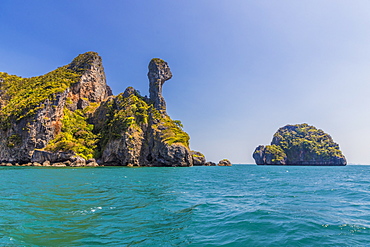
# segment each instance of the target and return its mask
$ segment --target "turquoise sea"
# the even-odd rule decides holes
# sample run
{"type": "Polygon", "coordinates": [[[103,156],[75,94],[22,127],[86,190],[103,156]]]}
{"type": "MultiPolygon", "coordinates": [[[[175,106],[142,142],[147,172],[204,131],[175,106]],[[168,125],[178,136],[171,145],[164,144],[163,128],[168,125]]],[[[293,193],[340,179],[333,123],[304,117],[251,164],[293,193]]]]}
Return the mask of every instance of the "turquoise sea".
{"type": "Polygon", "coordinates": [[[299,167],[240,165],[229,167],[148,168],[107,167],[91,168],[4,167],[0,167],[0,246],[214,246],[370,246],[370,166],[322,167],[299,167]]]}

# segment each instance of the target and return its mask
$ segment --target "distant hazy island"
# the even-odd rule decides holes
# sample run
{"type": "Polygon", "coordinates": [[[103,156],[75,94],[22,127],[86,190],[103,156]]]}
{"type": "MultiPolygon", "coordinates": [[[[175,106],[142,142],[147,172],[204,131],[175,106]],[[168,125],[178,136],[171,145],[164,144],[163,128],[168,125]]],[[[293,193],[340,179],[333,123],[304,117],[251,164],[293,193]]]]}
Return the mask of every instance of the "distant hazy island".
{"type": "Polygon", "coordinates": [[[266,146],[261,145],[256,148],[253,154],[253,157],[257,165],[294,165],[317,166],[345,166],[347,163],[345,158],[339,148],[338,144],[334,142],[330,135],[321,130],[307,124],[299,124],[295,125],[288,125],[281,128],[274,134],[271,144],[266,146]]]}
{"type": "MultiPolygon", "coordinates": [[[[132,166],[172,166],[217,165],[211,162],[206,162],[205,156],[199,152],[191,151],[189,147],[189,135],[183,131],[181,121],[173,120],[166,114],[166,104],[162,94],[162,87],[165,81],[171,79],[172,74],[166,61],[157,58],[150,60],[148,73],[150,97],[144,97],[132,87],[128,87],[124,92],[114,97],[110,88],[107,84],[101,58],[96,52],[87,52],[78,56],[69,64],[41,76],[29,78],[24,78],[0,72],[0,165],[64,166],[88,166],[109,165],[132,166]]],[[[231,165],[231,163],[222,161],[218,165],[231,165]]]]}

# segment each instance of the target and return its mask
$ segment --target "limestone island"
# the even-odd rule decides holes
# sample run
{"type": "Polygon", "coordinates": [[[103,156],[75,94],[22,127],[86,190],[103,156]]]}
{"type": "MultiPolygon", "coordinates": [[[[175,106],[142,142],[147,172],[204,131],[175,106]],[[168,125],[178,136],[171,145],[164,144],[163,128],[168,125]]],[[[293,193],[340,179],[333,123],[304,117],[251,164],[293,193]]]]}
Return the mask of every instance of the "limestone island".
{"type": "Polygon", "coordinates": [[[345,157],[340,150],[338,144],[334,142],[331,136],[323,131],[307,124],[299,124],[295,125],[287,125],[279,129],[274,135],[271,144],[266,146],[261,145],[256,148],[253,154],[253,157],[257,165],[287,165],[310,166],[345,166],[347,163],[345,157]]]}
{"type": "Polygon", "coordinates": [[[155,58],[150,61],[148,69],[149,87],[150,96],[141,96],[139,92],[132,87],[128,87],[125,92],[113,97],[110,87],[106,83],[106,78],[101,57],[95,52],[87,52],[78,56],[69,64],[58,68],[44,75],[30,78],[25,78],[0,72],[0,165],[7,166],[97,166],[101,165],[122,166],[178,166],[211,165],[202,153],[189,150],[189,135],[183,131],[181,122],[170,118],[166,112],[166,103],[162,95],[162,85],[173,76],[167,63],[161,59],[155,58]]]}

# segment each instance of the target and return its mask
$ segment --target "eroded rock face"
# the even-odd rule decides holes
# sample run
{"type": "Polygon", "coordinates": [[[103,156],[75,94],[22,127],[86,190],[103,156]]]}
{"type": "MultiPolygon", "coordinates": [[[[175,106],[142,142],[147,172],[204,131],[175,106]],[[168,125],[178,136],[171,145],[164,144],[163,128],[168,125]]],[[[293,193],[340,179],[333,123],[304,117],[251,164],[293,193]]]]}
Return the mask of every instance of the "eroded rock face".
{"type": "Polygon", "coordinates": [[[201,153],[197,151],[191,151],[191,153],[193,160],[193,165],[196,166],[201,166],[205,165],[206,161],[206,160],[205,156],[201,153]]]}
{"type": "Polygon", "coordinates": [[[72,85],[69,91],[68,96],[72,101],[73,103],[67,106],[72,110],[83,109],[91,103],[89,102],[101,102],[113,94],[110,88],[106,83],[106,78],[103,66],[101,57],[97,53],[93,52],[87,52],[76,57],[68,67],[70,69],[75,71],[84,70],[84,74],[80,78],[79,82],[72,85]]]}
{"type": "MultiPolygon", "coordinates": [[[[88,52],[78,56],[67,66],[70,70],[75,72],[80,75],[79,80],[64,91],[56,94],[40,103],[36,111],[33,115],[25,117],[17,121],[13,120],[7,127],[0,130],[0,161],[18,162],[25,163],[30,162],[35,149],[42,149],[60,132],[62,125],[63,110],[66,105],[72,110],[85,108],[90,102],[95,102],[99,103],[105,100],[112,92],[106,83],[104,71],[100,56],[94,52],[88,52]],[[68,97],[72,102],[67,102],[68,97]]],[[[0,93],[4,96],[4,91],[0,93]]]]}
{"type": "Polygon", "coordinates": [[[193,161],[190,152],[189,148],[184,145],[180,143],[169,144],[169,143],[165,141],[161,132],[162,126],[165,128],[164,126],[160,124],[154,125],[150,124],[148,130],[148,134],[147,138],[148,142],[148,150],[144,152],[146,159],[143,161],[149,165],[147,166],[193,166],[193,161]]]}
{"type": "Polygon", "coordinates": [[[1,135],[0,140],[0,160],[15,162],[15,161],[25,163],[30,161],[34,150],[44,148],[50,140],[54,138],[55,134],[59,132],[61,128],[61,119],[63,115],[63,110],[65,103],[67,92],[57,94],[54,100],[47,99],[46,101],[42,103],[43,106],[34,116],[21,119],[19,122],[12,122],[10,126],[5,130],[0,131],[1,135]]]}
{"type": "Polygon", "coordinates": [[[255,149],[255,150],[253,154],[253,157],[257,165],[262,165],[266,163],[265,154],[264,155],[265,147],[266,146],[260,145],[255,149]]]}
{"type": "Polygon", "coordinates": [[[318,166],[343,166],[347,164],[346,160],[339,148],[338,144],[334,142],[331,136],[323,131],[307,124],[298,124],[296,125],[288,125],[281,128],[276,132],[270,145],[264,146],[260,145],[254,150],[253,157],[257,165],[295,165],[318,166]]]}
{"type": "Polygon", "coordinates": [[[144,132],[140,129],[129,128],[127,131],[122,131],[120,137],[110,138],[102,152],[102,156],[99,162],[105,165],[122,166],[139,166],[143,165],[141,156],[142,148],[144,140],[144,132]]]}
{"type": "Polygon", "coordinates": [[[178,132],[183,135],[187,136],[180,128],[176,126],[168,116],[160,114],[147,103],[145,97],[139,96],[137,91],[132,88],[128,88],[123,94],[111,98],[102,104],[96,111],[92,120],[98,131],[105,133],[109,133],[106,138],[101,140],[102,156],[98,161],[99,164],[106,165],[129,166],[193,166],[193,160],[187,144],[176,141],[176,133],[178,132]],[[170,136],[175,139],[173,143],[167,140],[166,136],[170,136]],[[101,116],[105,116],[104,120],[101,116]]]}
{"type": "Polygon", "coordinates": [[[71,152],[57,152],[55,153],[46,151],[36,150],[33,153],[32,157],[31,162],[43,163],[46,162],[53,163],[69,161],[75,161],[75,153],[71,152]]]}
{"type": "Polygon", "coordinates": [[[162,87],[165,81],[166,81],[172,78],[172,74],[168,65],[167,62],[166,62],[161,59],[156,58],[152,59],[148,66],[149,70],[148,75],[149,81],[149,85],[150,99],[153,103],[155,108],[159,111],[165,113],[166,111],[166,103],[162,95],[162,87]]]}

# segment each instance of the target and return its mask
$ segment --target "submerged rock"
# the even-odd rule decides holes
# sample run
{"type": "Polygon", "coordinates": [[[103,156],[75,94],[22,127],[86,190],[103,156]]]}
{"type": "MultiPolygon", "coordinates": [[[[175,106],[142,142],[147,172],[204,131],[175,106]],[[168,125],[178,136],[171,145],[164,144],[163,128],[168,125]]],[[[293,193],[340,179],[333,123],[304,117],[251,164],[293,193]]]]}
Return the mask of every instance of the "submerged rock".
{"type": "Polygon", "coordinates": [[[323,131],[307,124],[299,124],[295,125],[287,125],[279,129],[274,135],[271,145],[265,146],[261,145],[256,148],[253,154],[253,157],[257,165],[296,165],[319,166],[345,166],[347,163],[345,158],[339,148],[338,144],[334,142],[331,136],[323,131]]]}

